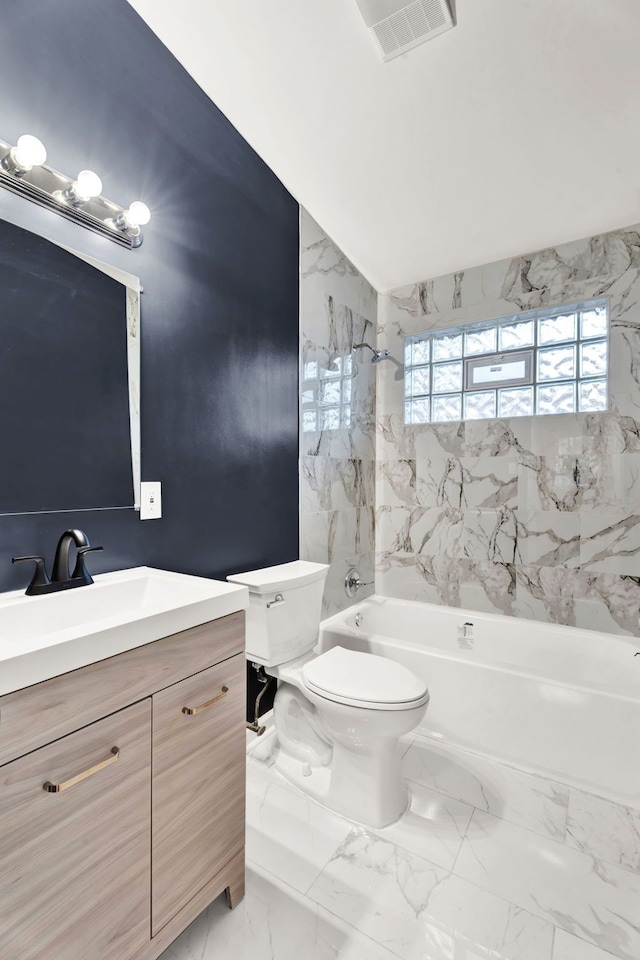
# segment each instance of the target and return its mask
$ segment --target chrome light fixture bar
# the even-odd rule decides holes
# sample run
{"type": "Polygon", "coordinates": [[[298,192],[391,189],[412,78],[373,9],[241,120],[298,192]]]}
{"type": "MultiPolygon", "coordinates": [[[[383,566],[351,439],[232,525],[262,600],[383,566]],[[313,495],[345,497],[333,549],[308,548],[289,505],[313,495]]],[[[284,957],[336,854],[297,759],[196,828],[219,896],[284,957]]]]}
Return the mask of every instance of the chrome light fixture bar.
{"type": "Polygon", "coordinates": [[[133,202],[128,208],[124,208],[101,196],[102,183],[98,175],[88,170],[81,170],[75,178],[71,178],[46,165],[46,148],[35,136],[22,135],[15,146],[0,140],[0,185],[15,194],[21,196],[129,249],[139,247],[143,239],[141,226],[149,222],[150,212],[147,206],[140,201],[133,202]]]}

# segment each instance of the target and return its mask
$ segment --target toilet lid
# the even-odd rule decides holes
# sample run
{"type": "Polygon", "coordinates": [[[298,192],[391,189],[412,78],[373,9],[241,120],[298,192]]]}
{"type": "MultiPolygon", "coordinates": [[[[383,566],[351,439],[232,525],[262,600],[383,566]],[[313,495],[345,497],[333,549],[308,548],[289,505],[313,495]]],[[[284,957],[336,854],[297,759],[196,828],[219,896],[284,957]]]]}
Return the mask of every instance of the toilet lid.
{"type": "Polygon", "coordinates": [[[417,706],[428,700],[428,689],[424,681],[404,666],[385,657],[350,650],[337,646],[305,664],[302,671],[304,681],[306,686],[325,698],[339,702],[372,708],[399,709],[405,706],[417,706]]]}

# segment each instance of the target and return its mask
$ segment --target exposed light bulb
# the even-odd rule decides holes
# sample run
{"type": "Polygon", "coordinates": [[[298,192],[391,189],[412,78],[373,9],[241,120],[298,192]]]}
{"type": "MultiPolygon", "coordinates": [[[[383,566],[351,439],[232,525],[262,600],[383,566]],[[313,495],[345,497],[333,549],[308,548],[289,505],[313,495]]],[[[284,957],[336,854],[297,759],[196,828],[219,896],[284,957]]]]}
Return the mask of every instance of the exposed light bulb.
{"type": "Polygon", "coordinates": [[[39,166],[45,163],[47,155],[46,149],[43,143],[37,137],[26,134],[20,136],[15,147],[11,151],[14,162],[21,168],[26,171],[30,170],[34,166],[39,166]]]}
{"type": "Polygon", "coordinates": [[[147,205],[140,201],[135,201],[130,206],[123,214],[125,220],[128,227],[135,229],[140,226],[145,225],[150,221],[151,213],[147,205]]]}
{"type": "Polygon", "coordinates": [[[73,191],[78,200],[85,202],[92,198],[100,196],[102,192],[102,182],[99,176],[91,170],[83,170],[78,173],[77,178],[72,185],[73,191]]]}

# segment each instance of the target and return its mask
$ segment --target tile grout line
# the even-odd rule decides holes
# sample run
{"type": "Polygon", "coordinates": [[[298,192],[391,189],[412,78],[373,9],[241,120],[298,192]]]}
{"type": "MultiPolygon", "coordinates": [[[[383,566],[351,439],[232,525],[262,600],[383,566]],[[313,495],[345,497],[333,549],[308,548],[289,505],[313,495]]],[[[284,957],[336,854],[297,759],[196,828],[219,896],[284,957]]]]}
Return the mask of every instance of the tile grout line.
{"type": "MultiPolygon", "coordinates": [[[[553,949],[555,949],[555,939],[557,930],[564,933],[578,941],[598,951],[611,960],[625,960],[621,955],[612,953],[607,949],[596,944],[591,941],[585,939],[578,934],[568,931],[563,928],[553,924],[553,949]]],[[[552,952],[551,960],[555,960],[552,952]]]]}
{"type": "MultiPolygon", "coordinates": [[[[311,888],[319,878],[329,864],[334,858],[336,853],[342,846],[353,831],[353,825],[349,826],[345,835],[338,843],[330,855],[315,875],[304,891],[304,896],[307,896],[311,888]]],[[[348,826],[351,821],[345,821],[348,826]]]]}
{"type": "Polygon", "coordinates": [[[320,911],[337,920],[342,924],[350,929],[373,944],[380,947],[400,960],[404,960],[403,956],[398,954],[392,949],[369,935],[364,933],[356,926],[339,915],[334,913],[326,906],[308,898],[309,903],[317,910],[320,911]]]}
{"type": "Polygon", "coordinates": [[[450,875],[455,875],[455,868],[458,860],[472,820],[478,808],[472,806],[472,812],[470,817],[465,828],[464,833],[461,838],[459,846],[455,857],[450,870],[450,875]]]}
{"type": "MultiPolygon", "coordinates": [[[[292,899],[297,902],[302,901],[318,913],[324,913],[359,935],[373,944],[382,948],[402,960],[404,959],[388,947],[363,932],[338,914],[334,913],[326,906],[314,900],[308,896],[308,892],[302,892],[270,870],[260,864],[254,863],[248,857],[246,865],[251,865],[258,875],[264,873],[276,880],[291,891],[292,899]]],[[[315,883],[316,877],[308,889],[315,883]]],[[[325,866],[330,862],[330,859],[325,866]]]]}

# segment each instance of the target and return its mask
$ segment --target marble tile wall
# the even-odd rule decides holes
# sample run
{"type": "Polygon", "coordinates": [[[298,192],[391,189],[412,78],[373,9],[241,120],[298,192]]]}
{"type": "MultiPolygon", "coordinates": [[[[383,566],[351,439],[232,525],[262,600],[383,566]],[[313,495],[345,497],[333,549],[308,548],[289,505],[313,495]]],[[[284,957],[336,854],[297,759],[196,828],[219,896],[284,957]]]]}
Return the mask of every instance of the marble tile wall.
{"type": "Polygon", "coordinates": [[[390,349],[393,360],[377,366],[376,582],[378,593],[472,608],[638,636],[640,593],[640,227],[633,227],[411,285],[380,296],[377,347],[390,349]],[[403,420],[403,339],[404,335],[602,296],[610,298],[610,412],[405,427],[403,420]]]}
{"type": "Polygon", "coordinates": [[[366,349],[351,351],[354,344],[363,342],[375,346],[377,314],[377,293],[308,214],[303,210],[301,214],[301,388],[303,396],[300,439],[301,513],[301,558],[330,564],[324,598],[323,616],[329,616],[352,603],[344,592],[344,580],[349,567],[356,566],[363,580],[371,582],[371,586],[360,591],[360,598],[373,592],[375,516],[375,367],[371,363],[372,354],[366,349]],[[319,421],[315,430],[304,430],[305,397],[317,396],[318,383],[304,377],[311,364],[318,363],[320,370],[327,370],[337,361],[341,363],[351,357],[352,374],[349,378],[350,400],[343,411],[343,422],[338,427],[323,428],[321,410],[317,410],[319,421]]]}

